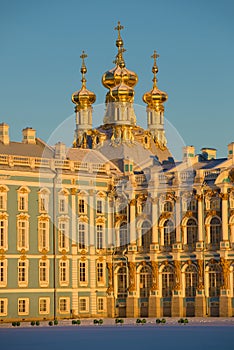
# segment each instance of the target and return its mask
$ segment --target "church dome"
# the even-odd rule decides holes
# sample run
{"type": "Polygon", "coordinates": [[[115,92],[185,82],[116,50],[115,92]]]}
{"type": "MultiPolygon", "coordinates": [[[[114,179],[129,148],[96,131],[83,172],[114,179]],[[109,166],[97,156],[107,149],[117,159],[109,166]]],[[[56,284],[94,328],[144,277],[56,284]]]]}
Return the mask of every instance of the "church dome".
{"type": "Polygon", "coordinates": [[[145,93],[142,98],[144,102],[148,105],[149,108],[155,109],[157,110],[164,109],[163,104],[168,98],[168,97],[167,93],[162,91],[158,89],[157,84],[157,80],[156,75],[158,72],[158,68],[156,62],[156,58],[160,56],[158,55],[155,50],[152,58],[154,58],[154,66],[152,67],[152,71],[154,75],[153,82],[153,87],[150,91],[145,93]]]}
{"type": "Polygon", "coordinates": [[[81,109],[85,109],[91,106],[96,100],[96,96],[93,92],[89,91],[86,87],[86,81],[85,74],[87,73],[87,69],[84,60],[87,56],[83,51],[82,55],[80,56],[82,59],[82,65],[81,70],[82,78],[81,83],[82,81],[82,86],[80,90],[73,93],[71,98],[73,103],[76,104],[76,108],[81,109]]]}
{"type": "Polygon", "coordinates": [[[132,88],[136,85],[138,81],[138,77],[136,73],[127,69],[125,66],[124,57],[123,59],[123,54],[126,50],[123,47],[123,41],[120,35],[120,30],[124,28],[120,24],[120,22],[118,22],[118,26],[114,29],[118,30],[118,37],[116,41],[116,45],[118,49],[118,53],[117,53],[115,62],[113,62],[117,65],[113,68],[104,73],[102,77],[102,83],[106,88],[111,89],[112,89],[118,85],[123,84],[131,88],[132,88]]]}

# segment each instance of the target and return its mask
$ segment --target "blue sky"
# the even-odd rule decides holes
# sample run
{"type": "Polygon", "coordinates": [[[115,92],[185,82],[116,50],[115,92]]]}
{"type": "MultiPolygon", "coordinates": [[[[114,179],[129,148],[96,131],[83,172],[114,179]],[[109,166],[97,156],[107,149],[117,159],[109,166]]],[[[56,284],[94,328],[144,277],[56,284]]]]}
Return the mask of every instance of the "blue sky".
{"type": "MultiPolygon", "coordinates": [[[[116,51],[115,42],[117,33],[113,29],[119,19],[125,28],[122,34],[126,50],[125,55],[126,67],[138,73],[139,82],[135,90],[135,102],[143,106],[142,95],[152,87],[152,61],[150,57],[155,48],[160,55],[158,62],[159,69],[158,80],[158,87],[169,94],[168,101],[165,105],[165,116],[174,126],[187,144],[196,146],[197,153],[201,147],[217,147],[219,156],[226,156],[226,147],[229,142],[234,141],[234,114],[233,110],[234,90],[234,2],[230,0],[180,0],[108,1],[104,0],[92,1],[69,0],[65,1],[32,1],[0,0],[0,39],[1,43],[0,66],[0,120],[9,123],[11,139],[20,141],[22,128],[30,126],[37,130],[37,136],[47,140],[56,127],[73,113],[73,105],[71,101],[71,94],[80,87],[80,56],[82,49],[88,53],[87,66],[88,66],[87,83],[88,88],[96,93],[97,97],[96,105],[104,102],[106,90],[101,83],[102,74],[112,67],[116,51]]],[[[146,114],[141,113],[137,117],[139,125],[145,125],[146,114]]],[[[94,120],[94,125],[100,124],[103,116],[101,114],[98,120],[94,120]]]]}

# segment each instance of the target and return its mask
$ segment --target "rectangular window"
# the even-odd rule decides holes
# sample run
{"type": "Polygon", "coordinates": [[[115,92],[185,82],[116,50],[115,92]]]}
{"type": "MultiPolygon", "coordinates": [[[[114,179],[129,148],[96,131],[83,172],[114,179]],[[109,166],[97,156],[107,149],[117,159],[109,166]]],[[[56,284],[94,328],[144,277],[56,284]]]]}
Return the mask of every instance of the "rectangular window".
{"type": "Polygon", "coordinates": [[[28,244],[28,221],[26,220],[19,220],[18,223],[18,249],[24,249],[28,250],[29,249],[28,244]]]}
{"type": "Polygon", "coordinates": [[[39,298],[39,314],[49,314],[50,312],[50,298],[39,298]]]}
{"type": "Polygon", "coordinates": [[[69,282],[69,268],[68,263],[70,262],[66,261],[62,261],[64,260],[60,261],[59,268],[60,284],[63,285],[67,285],[69,282]]]}
{"type": "Polygon", "coordinates": [[[84,262],[80,262],[79,273],[79,278],[80,282],[86,282],[86,263],[84,262]]]}
{"type": "Polygon", "coordinates": [[[97,214],[102,214],[103,212],[103,204],[102,200],[97,200],[97,214]]]}
{"type": "Polygon", "coordinates": [[[104,298],[98,298],[97,301],[97,307],[99,312],[104,311],[104,298]]]}
{"type": "Polygon", "coordinates": [[[18,315],[28,315],[29,311],[29,300],[28,298],[20,299],[22,298],[18,299],[18,315]]]}
{"type": "Polygon", "coordinates": [[[3,210],[4,208],[4,202],[3,195],[0,195],[0,210],[3,210]]]}
{"type": "Polygon", "coordinates": [[[6,193],[2,193],[1,195],[0,193],[0,210],[6,210],[7,198],[6,193]]]}
{"type": "Polygon", "coordinates": [[[5,316],[7,315],[8,299],[6,298],[1,298],[0,301],[0,316],[5,316]]]}
{"type": "Polygon", "coordinates": [[[68,228],[68,223],[66,222],[61,222],[63,221],[59,222],[59,250],[61,250],[65,249],[67,251],[69,250],[69,246],[68,233],[69,235],[68,228]]]}
{"type": "Polygon", "coordinates": [[[0,249],[7,249],[7,221],[5,220],[0,220],[0,249]]]}
{"type": "Polygon", "coordinates": [[[219,210],[220,208],[220,200],[215,198],[216,199],[212,199],[210,202],[210,209],[213,210],[219,210]]]}
{"type": "Polygon", "coordinates": [[[24,194],[19,194],[18,205],[18,210],[21,211],[26,211],[28,210],[27,199],[26,195],[24,194]]]}
{"type": "Polygon", "coordinates": [[[103,247],[103,226],[101,225],[97,225],[97,249],[102,249],[103,247]]]}
{"type": "Polygon", "coordinates": [[[39,260],[39,283],[41,287],[43,287],[48,286],[49,282],[49,261],[45,260],[46,261],[41,260],[40,262],[39,260]]]}
{"type": "Polygon", "coordinates": [[[85,247],[85,224],[83,223],[79,223],[78,226],[78,245],[79,249],[84,249],[85,247]]]}
{"type": "Polygon", "coordinates": [[[28,261],[24,261],[20,260],[18,263],[18,285],[23,287],[27,286],[28,282],[28,261]]]}
{"type": "Polygon", "coordinates": [[[0,260],[0,287],[6,287],[7,283],[7,260],[0,260]]]}
{"type": "Polygon", "coordinates": [[[79,214],[84,214],[85,212],[85,203],[84,199],[79,199],[78,206],[78,210],[79,214]]]}
{"type": "Polygon", "coordinates": [[[232,197],[234,196],[230,197],[230,208],[233,209],[234,209],[234,197],[232,197]]]}
{"type": "Polygon", "coordinates": [[[80,312],[87,312],[88,310],[88,299],[86,298],[80,298],[79,301],[79,308],[80,312]]]}
{"type": "Polygon", "coordinates": [[[49,221],[39,221],[38,224],[38,232],[39,238],[38,236],[39,242],[39,251],[42,251],[44,249],[48,251],[49,249],[49,221]]]}
{"type": "Polygon", "coordinates": [[[48,212],[48,200],[47,196],[41,195],[39,197],[39,212],[48,212]]]}
{"type": "Polygon", "coordinates": [[[187,203],[187,210],[192,211],[196,211],[197,209],[197,203],[195,199],[192,199],[191,201],[187,203]]]}
{"type": "Polygon", "coordinates": [[[59,201],[59,212],[61,213],[65,213],[66,211],[66,205],[65,198],[60,198],[59,201]]]}
{"type": "Polygon", "coordinates": [[[59,298],[59,309],[61,313],[69,313],[70,311],[70,299],[68,298],[59,298]]]}
{"type": "Polygon", "coordinates": [[[97,282],[99,283],[103,283],[104,281],[104,269],[103,264],[102,262],[98,262],[97,265],[97,282]]]}

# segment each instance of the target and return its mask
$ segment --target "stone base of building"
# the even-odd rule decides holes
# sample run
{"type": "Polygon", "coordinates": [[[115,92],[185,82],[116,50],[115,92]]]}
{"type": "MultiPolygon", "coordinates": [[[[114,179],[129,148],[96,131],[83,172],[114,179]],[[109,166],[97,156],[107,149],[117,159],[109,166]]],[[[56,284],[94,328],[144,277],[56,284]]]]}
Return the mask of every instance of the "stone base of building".
{"type": "Polygon", "coordinates": [[[219,307],[219,316],[222,317],[232,317],[232,300],[230,296],[228,295],[228,291],[224,290],[222,290],[221,293],[219,307]]]}
{"type": "Polygon", "coordinates": [[[107,317],[110,318],[114,318],[115,316],[115,301],[113,296],[107,296],[107,317]]]}
{"type": "Polygon", "coordinates": [[[172,303],[171,316],[174,317],[182,317],[183,315],[183,298],[179,295],[173,295],[172,298],[172,303]]]}
{"type": "Polygon", "coordinates": [[[149,296],[149,302],[148,317],[153,317],[160,318],[161,316],[161,312],[160,297],[154,295],[150,295],[152,296],[149,296]]]}
{"type": "Polygon", "coordinates": [[[129,296],[126,301],[126,317],[130,318],[134,318],[139,317],[139,313],[138,300],[139,299],[134,296],[129,296]]]}
{"type": "Polygon", "coordinates": [[[206,306],[206,302],[205,297],[203,293],[200,293],[202,294],[196,296],[195,301],[195,317],[203,317],[208,316],[207,313],[206,306]]]}

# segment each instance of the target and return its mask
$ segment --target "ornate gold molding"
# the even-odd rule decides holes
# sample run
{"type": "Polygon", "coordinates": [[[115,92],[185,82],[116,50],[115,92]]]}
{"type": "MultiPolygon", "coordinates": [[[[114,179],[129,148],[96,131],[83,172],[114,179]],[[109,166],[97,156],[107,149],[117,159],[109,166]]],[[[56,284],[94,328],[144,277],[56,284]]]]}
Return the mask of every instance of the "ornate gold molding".
{"type": "Polygon", "coordinates": [[[136,280],[135,282],[136,274],[136,264],[134,262],[130,262],[128,263],[129,269],[129,292],[132,292],[136,290],[136,280]]]}
{"type": "Polygon", "coordinates": [[[222,289],[226,289],[225,290],[229,289],[229,283],[230,267],[230,262],[224,258],[222,256],[220,259],[220,264],[222,268],[223,274],[223,282],[222,289]]]}
{"type": "Polygon", "coordinates": [[[154,261],[151,261],[152,271],[152,282],[151,291],[155,291],[159,289],[158,281],[159,277],[159,266],[158,262],[154,261]]]}
{"type": "Polygon", "coordinates": [[[219,195],[222,200],[228,200],[228,196],[229,198],[228,193],[220,193],[219,195]]]}

